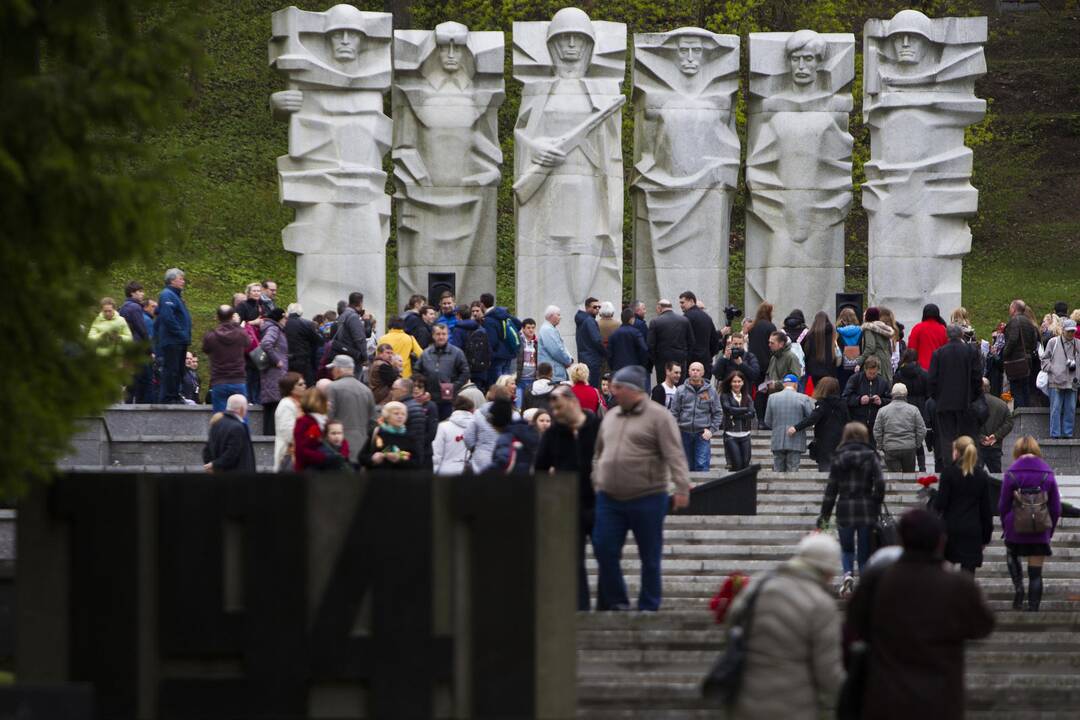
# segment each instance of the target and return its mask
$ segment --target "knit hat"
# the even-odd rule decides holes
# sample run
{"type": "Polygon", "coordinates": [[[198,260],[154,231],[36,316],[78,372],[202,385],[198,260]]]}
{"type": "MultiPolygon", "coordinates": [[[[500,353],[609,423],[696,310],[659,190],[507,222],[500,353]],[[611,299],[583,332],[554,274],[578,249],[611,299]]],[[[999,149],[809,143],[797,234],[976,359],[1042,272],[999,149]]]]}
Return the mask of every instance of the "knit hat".
{"type": "Polygon", "coordinates": [[[838,572],[841,566],[841,549],[837,540],[831,536],[821,533],[815,533],[806,536],[799,542],[796,553],[796,557],[823,574],[834,575],[838,572]]]}
{"type": "Polygon", "coordinates": [[[1064,317],[1068,315],[1068,304],[1064,301],[1057,301],[1054,306],[1054,310],[1055,314],[1061,317],[1064,317]]]}
{"type": "Polygon", "coordinates": [[[908,397],[908,390],[905,384],[901,383],[895,383],[891,390],[891,395],[894,397],[900,396],[901,397],[908,397]]]}
{"type": "Polygon", "coordinates": [[[866,322],[872,322],[879,321],[881,317],[879,308],[875,307],[870,307],[866,309],[864,317],[866,322]]]}
{"type": "Polygon", "coordinates": [[[632,365],[621,368],[614,374],[611,383],[634,388],[644,393],[647,380],[647,373],[643,367],[636,365],[632,365]]]}

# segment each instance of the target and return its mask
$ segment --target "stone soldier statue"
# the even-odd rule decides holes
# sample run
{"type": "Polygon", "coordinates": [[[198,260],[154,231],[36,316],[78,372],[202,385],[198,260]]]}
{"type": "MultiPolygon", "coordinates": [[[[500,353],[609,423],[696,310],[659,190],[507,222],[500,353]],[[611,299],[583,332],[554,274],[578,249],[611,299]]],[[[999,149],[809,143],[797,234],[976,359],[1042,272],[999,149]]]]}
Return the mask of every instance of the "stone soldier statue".
{"type": "Polygon", "coordinates": [[[987,103],[974,95],[974,81],[986,73],[983,45],[987,39],[986,17],[931,19],[915,10],[902,10],[890,20],[870,19],[864,27],[864,117],[871,130],[871,159],[865,166],[867,180],[863,188],[863,204],[869,216],[869,304],[893,308],[898,320],[910,327],[921,318],[921,307],[928,302],[947,309],[961,305],[962,258],[970,251],[971,233],[966,220],[977,212],[978,192],[970,183],[973,154],[964,144],[964,128],[983,119],[987,103]]]}
{"type": "Polygon", "coordinates": [[[391,121],[383,112],[383,96],[390,84],[392,15],[360,11],[351,5],[338,5],[325,12],[305,12],[291,6],[272,15],[273,35],[269,45],[270,65],[287,76],[289,89],[271,95],[271,105],[275,115],[290,122],[288,154],[277,158],[281,201],[296,210],[295,220],[283,230],[284,248],[297,254],[297,284],[300,303],[318,309],[333,308],[352,291],[363,291],[367,306],[380,315],[385,305],[385,250],[389,232],[390,198],[384,193],[386,174],[382,169],[382,159],[390,147],[391,121]]]}
{"type": "MultiPolygon", "coordinates": [[[[625,72],[626,29],[623,23],[594,22],[578,8],[565,8],[557,12],[551,22],[514,22],[514,75],[524,84],[515,134],[515,186],[517,237],[517,307],[520,314],[540,315],[548,304],[558,305],[565,315],[589,297],[621,299],[623,192],[620,106],[626,101],[619,88],[625,72]]],[[[574,323],[564,322],[559,327],[570,351],[574,352],[574,323]]]]}
{"type": "Polygon", "coordinates": [[[667,33],[635,34],[633,83],[635,106],[634,156],[635,297],[657,300],[691,289],[717,321],[723,320],[722,310],[728,300],[728,254],[731,207],[737,184],[741,147],[736,133],[734,103],[738,88],[739,38],[734,35],[720,35],[696,28],[683,28],[667,33]]]}
{"type": "Polygon", "coordinates": [[[472,32],[463,24],[446,21],[431,31],[398,29],[395,33],[393,108],[394,130],[394,173],[398,211],[399,297],[429,293],[430,273],[452,273],[458,297],[474,298],[495,288],[497,194],[502,156],[498,138],[498,109],[504,99],[503,73],[504,37],[501,32],[472,32]]]}
{"type": "Polygon", "coordinates": [[[834,314],[835,294],[844,290],[845,245],[844,224],[852,200],[851,159],[853,139],[847,129],[853,104],[849,86],[854,76],[854,36],[850,34],[820,34],[807,29],[791,33],[751,33],[750,38],[750,87],[748,111],[746,272],[745,307],[754,308],[766,299],[774,305],[776,317],[785,317],[792,309],[802,309],[808,318],[821,309],[834,314]]]}

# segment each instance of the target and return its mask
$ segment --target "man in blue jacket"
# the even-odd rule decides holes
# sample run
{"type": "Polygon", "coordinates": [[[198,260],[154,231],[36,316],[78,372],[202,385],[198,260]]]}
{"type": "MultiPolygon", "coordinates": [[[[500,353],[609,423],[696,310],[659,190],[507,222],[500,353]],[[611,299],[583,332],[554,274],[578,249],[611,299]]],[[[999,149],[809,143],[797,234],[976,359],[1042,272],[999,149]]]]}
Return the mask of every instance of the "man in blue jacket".
{"type": "Polygon", "coordinates": [[[143,308],[145,293],[143,285],[135,281],[130,281],[125,288],[125,302],[118,312],[128,324],[134,342],[144,344],[147,361],[136,369],[132,383],[127,394],[127,402],[142,404],[152,402],[151,392],[152,386],[152,350],[149,343],[150,338],[143,308]]]}
{"type": "Polygon", "coordinates": [[[583,310],[578,310],[575,316],[576,332],[575,336],[579,361],[588,366],[589,370],[589,384],[596,388],[600,387],[602,363],[606,356],[606,351],[603,345],[599,328],[596,318],[601,308],[601,302],[595,298],[590,297],[586,299],[583,310]]]}
{"type": "Polygon", "coordinates": [[[648,348],[645,339],[635,326],[635,314],[633,309],[628,307],[623,309],[621,316],[622,325],[613,332],[608,340],[609,365],[613,374],[624,367],[635,365],[644,367],[648,361],[648,348]]]}
{"type": "Polygon", "coordinates": [[[184,272],[177,268],[171,268],[164,274],[165,286],[159,297],[159,303],[154,331],[155,345],[161,355],[161,393],[159,402],[166,404],[184,404],[180,392],[180,382],[185,369],[186,355],[191,338],[191,317],[182,298],[182,292],[186,284],[184,272]]]}
{"type": "Polygon", "coordinates": [[[516,361],[518,347],[520,346],[520,335],[521,321],[510,314],[506,307],[495,306],[495,299],[492,293],[483,293],[480,297],[480,302],[484,309],[483,326],[488,335],[491,348],[491,361],[487,381],[490,387],[500,376],[513,373],[513,365],[516,361]]]}

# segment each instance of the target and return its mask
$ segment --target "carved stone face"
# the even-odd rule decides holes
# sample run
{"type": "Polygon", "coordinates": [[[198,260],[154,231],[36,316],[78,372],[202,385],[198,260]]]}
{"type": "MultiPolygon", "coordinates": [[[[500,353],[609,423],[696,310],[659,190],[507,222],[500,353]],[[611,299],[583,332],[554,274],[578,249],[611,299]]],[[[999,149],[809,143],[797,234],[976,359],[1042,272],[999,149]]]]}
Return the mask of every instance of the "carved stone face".
{"type": "Polygon", "coordinates": [[[553,49],[552,56],[558,76],[564,78],[581,78],[586,74],[592,49],[592,40],[583,33],[571,32],[569,33],[562,33],[552,38],[551,43],[553,49]]]}
{"type": "Polygon", "coordinates": [[[334,59],[340,62],[350,62],[357,58],[360,35],[357,31],[348,29],[341,29],[330,32],[331,43],[334,59]]]}
{"type": "Polygon", "coordinates": [[[679,39],[678,44],[678,53],[680,70],[687,76],[693,76],[699,72],[701,64],[703,51],[703,47],[701,39],[697,37],[684,37],[679,39]]]}
{"type": "Polygon", "coordinates": [[[805,47],[790,53],[789,58],[793,82],[798,86],[803,86],[812,84],[815,80],[819,62],[817,56],[809,47],[805,47]]]}
{"type": "Polygon", "coordinates": [[[458,71],[461,67],[462,53],[462,49],[456,45],[453,41],[446,44],[439,45],[439,55],[442,67],[446,72],[452,74],[458,71]]]}
{"type": "Polygon", "coordinates": [[[912,33],[899,33],[891,37],[894,52],[900,64],[918,64],[922,59],[926,50],[926,41],[922,36],[912,33]]]}

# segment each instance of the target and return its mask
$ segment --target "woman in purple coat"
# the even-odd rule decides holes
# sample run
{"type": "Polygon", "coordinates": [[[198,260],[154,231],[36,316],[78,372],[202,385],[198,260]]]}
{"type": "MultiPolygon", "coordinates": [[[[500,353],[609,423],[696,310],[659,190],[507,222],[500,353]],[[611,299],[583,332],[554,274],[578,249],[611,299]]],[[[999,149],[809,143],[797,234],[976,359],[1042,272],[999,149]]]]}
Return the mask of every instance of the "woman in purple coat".
{"type": "Polygon", "coordinates": [[[1046,558],[1052,554],[1050,542],[1061,514],[1061,501],[1053,470],[1042,460],[1040,447],[1032,436],[1024,436],[1017,441],[1013,449],[1014,462],[1004,475],[998,509],[1004,531],[1007,565],[1014,587],[1013,607],[1018,610],[1022,608],[1025,594],[1023,584],[1023,570],[1020,558],[1027,557],[1029,583],[1027,595],[1029,612],[1038,611],[1043,591],[1042,570],[1046,558]],[[1020,533],[1015,530],[1013,513],[1014,491],[1039,490],[1046,491],[1048,509],[1052,525],[1051,529],[1038,533],[1020,533]]]}
{"type": "Polygon", "coordinates": [[[263,435],[275,436],[274,414],[281,398],[279,382],[289,371],[288,361],[289,349],[284,327],[286,322],[285,309],[275,307],[267,316],[263,325],[260,344],[270,360],[270,365],[260,373],[260,403],[263,408],[263,435]]]}

